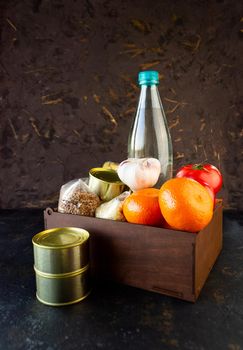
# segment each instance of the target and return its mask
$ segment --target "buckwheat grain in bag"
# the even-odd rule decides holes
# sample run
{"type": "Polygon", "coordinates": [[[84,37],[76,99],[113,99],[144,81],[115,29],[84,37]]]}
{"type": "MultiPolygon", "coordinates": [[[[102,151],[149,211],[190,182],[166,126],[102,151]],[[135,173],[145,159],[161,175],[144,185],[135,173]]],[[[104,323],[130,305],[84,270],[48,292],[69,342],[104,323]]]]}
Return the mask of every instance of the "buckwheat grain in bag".
{"type": "Polygon", "coordinates": [[[58,208],[58,212],[62,213],[66,213],[75,215],[90,216],[94,216],[96,208],[100,205],[100,199],[95,193],[91,192],[87,184],[81,179],[76,179],[64,184],[61,188],[59,197],[58,208]]]}

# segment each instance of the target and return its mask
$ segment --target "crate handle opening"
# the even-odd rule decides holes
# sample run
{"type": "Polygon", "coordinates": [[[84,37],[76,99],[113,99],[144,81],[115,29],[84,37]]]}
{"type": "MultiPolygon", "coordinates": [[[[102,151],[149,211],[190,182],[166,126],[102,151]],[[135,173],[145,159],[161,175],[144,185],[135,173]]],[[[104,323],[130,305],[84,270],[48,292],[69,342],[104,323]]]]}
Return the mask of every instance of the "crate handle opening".
{"type": "Polygon", "coordinates": [[[53,211],[53,209],[51,208],[47,208],[46,211],[47,216],[48,215],[52,215],[53,211]]]}

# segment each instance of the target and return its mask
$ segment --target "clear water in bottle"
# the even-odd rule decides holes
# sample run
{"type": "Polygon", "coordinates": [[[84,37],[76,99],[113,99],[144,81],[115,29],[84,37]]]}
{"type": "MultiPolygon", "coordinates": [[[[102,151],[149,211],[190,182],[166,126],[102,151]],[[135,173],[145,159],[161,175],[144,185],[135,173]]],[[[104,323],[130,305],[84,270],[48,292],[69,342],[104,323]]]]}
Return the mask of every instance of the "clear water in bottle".
{"type": "Polygon", "coordinates": [[[173,154],[171,138],[166,118],[162,104],[157,86],[159,83],[159,74],[155,71],[144,71],[139,73],[138,79],[141,89],[138,106],[128,139],[128,158],[140,158],[151,157],[159,159],[161,166],[161,173],[158,181],[155,187],[159,187],[168,179],[172,178],[173,168],[173,154]]]}

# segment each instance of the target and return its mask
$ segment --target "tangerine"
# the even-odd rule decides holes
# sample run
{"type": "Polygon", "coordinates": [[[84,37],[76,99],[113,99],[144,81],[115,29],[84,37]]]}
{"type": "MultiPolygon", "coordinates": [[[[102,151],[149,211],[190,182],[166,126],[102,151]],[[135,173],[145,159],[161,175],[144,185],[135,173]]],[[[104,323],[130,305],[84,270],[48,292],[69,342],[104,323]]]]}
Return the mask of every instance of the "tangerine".
{"type": "Polygon", "coordinates": [[[159,191],[159,203],[162,214],[165,220],[173,229],[192,232],[197,232],[204,228],[211,220],[213,215],[213,209],[214,203],[207,189],[195,180],[188,178],[175,178],[167,181],[162,185],[159,191]]]}
{"type": "Polygon", "coordinates": [[[141,224],[155,226],[162,226],[164,221],[161,212],[158,199],[159,193],[159,189],[151,188],[145,188],[147,189],[142,189],[135,192],[128,196],[125,200],[123,204],[123,213],[126,219],[130,223],[141,224]]]}

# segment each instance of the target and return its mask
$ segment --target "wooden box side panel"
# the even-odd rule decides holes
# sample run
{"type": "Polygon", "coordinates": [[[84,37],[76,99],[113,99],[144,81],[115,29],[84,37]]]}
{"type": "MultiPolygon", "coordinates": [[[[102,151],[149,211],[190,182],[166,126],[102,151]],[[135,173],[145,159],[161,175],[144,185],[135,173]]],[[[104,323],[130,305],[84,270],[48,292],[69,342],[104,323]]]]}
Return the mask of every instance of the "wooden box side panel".
{"type": "Polygon", "coordinates": [[[194,265],[195,235],[189,233],[131,224],[127,223],[72,215],[53,212],[49,216],[46,210],[45,215],[45,223],[47,228],[70,226],[82,227],[90,232],[90,259],[92,272],[95,277],[103,279],[109,279],[132,286],[172,296],[191,301],[195,301],[194,288],[194,265]]]}
{"type": "Polygon", "coordinates": [[[222,228],[222,217],[223,213],[222,206],[222,202],[219,202],[217,207],[214,213],[214,217],[209,225],[197,235],[196,239],[195,256],[195,292],[197,298],[217,258],[222,248],[223,237],[222,228]]]}

